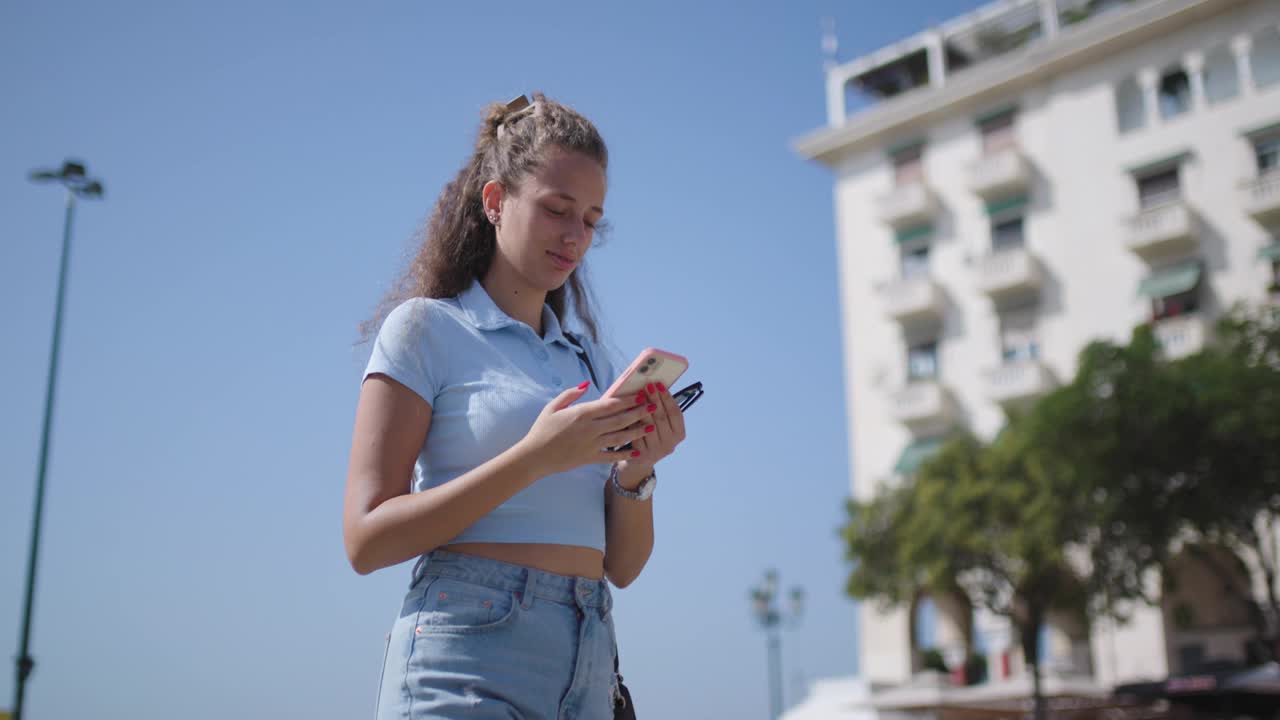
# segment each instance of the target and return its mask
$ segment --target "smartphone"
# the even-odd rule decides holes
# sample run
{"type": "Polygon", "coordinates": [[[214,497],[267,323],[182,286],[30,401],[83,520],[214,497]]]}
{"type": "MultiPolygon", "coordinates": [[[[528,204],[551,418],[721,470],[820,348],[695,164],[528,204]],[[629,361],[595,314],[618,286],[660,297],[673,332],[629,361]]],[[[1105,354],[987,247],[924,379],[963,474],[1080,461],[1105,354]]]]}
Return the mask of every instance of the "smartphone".
{"type": "Polygon", "coordinates": [[[645,348],[607,391],[603,397],[624,398],[635,396],[650,383],[661,383],[669,390],[688,368],[689,362],[685,357],[653,348],[645,348]]]}

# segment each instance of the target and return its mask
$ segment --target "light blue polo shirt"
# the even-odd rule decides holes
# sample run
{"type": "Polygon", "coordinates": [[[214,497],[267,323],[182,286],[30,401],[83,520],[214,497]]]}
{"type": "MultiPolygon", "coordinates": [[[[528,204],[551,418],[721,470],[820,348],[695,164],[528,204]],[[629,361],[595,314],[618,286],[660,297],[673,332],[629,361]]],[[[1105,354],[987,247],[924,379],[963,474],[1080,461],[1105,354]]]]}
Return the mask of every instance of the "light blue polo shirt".
{"type": "MultiPolygon", "coordinates": [[[[442,485],[499,455],[525,436],[546,404],[566,389],[591,378],[549,305],[542,308],[543,338],[529,326],[503,313],[478,281],[457,297],[445,299],[413,298],[397,306],[385,320],[377,336],[365,374],[382,373],[407,386],[433,407],[430,429],[416,460],[412,489],[418,491],[442,485]]],[[[605,549],[604,489],[610,465],[594,464],[543,477],[470,526],[450,542],[551,543],[605,549]]],[[[606,353],[586,336],[574,334],[589,356],[603,388],[613,383],[616,372],[606,353]]],[[[579,402],[600,398],[600,388],[592,385],[579,402]]]]}

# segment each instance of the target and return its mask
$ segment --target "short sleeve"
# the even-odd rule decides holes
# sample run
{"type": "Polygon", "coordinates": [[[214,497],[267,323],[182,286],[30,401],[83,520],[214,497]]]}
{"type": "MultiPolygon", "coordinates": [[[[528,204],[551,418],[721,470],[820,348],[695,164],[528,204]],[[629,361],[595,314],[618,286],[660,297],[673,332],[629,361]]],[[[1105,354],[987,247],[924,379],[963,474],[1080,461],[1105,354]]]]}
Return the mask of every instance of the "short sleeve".
{"type": "Polygon", "coordinates": [[[386,375],[409,388],[432,405],[442,386],[442,369],[430,342],[430,328],[433,312],[432,301],[426,298],[413,298],[397,306],[385,319],[374,341],[372,352],[364,373],[364,379],[375,373],[386,375]]]}

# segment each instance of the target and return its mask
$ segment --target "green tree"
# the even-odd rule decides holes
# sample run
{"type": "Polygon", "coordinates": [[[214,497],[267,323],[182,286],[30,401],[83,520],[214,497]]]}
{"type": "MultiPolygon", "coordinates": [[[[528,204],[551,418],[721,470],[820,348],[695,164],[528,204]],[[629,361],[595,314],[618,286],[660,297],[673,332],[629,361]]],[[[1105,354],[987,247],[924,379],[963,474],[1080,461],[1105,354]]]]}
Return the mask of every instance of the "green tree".
{"type": "Polygon", "coordinates": [[[1150,327],[1138,327],[1127,345],[1098,342],[1084,349],[1074,381],[1040,401],[1031,412],[1029,440],[1035,446],[1059,449],[1051,455],[1068,460],[1058,472],[1077,475],[1074,484],[1084,489],[1092,505],[1094,536],[1089,545],[1093,568],[1089,580],[1094,592],[1141,598],[1155,604],[1163,587],[1146,582],[1156,571],[1169,581],[1171,556],[1185,551],[1220,580],[1220,589],[1246,610],[1256,630],[1255,655],[1272,658],[1280,636],[1276,546],[1280,512],[1280,310],[1274,306],[1251,309],[1237,307],[1219,322],[1216,340],[1205,351],[1174,362],[1165,362],[1150,327]],[[1241,556],[1253,557],[1267,596],[1259,603],[1248,583],[1238,581],[1241,556]]]}
{"type": "Polygon", "coordinates": [[[1175,362],[1166,361],[1150,326],[1137,327],[1128,343],[1094,342],[1081,353],[1075,377],[1011,421],[990,446],[965,433],[957,436],[899,487],[887,489],[869,501],[849,503],[849,521],[842,531],[852,569],[846,590],[854,597],[895,605],[910,602],[918,592],[965,594],[971,601],[1008,618],[1016,629],[1034,680],[1037,718],[1046,712],[1040,690],[1039,630],[1051,613],[1069,613],[1084,621],[1091,613],[1122,617],[1131,600],[1158,603],[1160,588],[1149,581],[1157,573],[1168,570],[1173,553],[1187,550],[1223,581],[1223,588],[1247,608],[1256,629],[1258,654],[1271,657],[1280,640],[1280,559],[1276,552],[1280,515],[1280,307],[1236,308],[1220,321],[1215,342],[1202,352],[1175,362]],[[1266,595],[1260,603],[1246,584],[1236,582],[1241,555],[1251,557],[1266,595]]]}
{"type": "Polygon", "coordinates": [[[1040,682],[1040,629],[1054,611],[1085,618],[1086,586],[1072,568],[1068,553],[1081,542],[1089,524],[1080,515],[1082,506],[1049,469],[1040,452],[1029,448],[1019,425],[1013,425],[989,448],[967,433],[956,436],[922,466],[914,478],[864,504],[853,503],[845,535],[854,567],[848,587],[852,596],[894,604],[902,602],[909,592],[925,589],[935,592],[961,592],[972,602],[1009,619],[1017,631],[1023,654],[1032,670],[1038,718],[1046,717],[1040,682]]]}

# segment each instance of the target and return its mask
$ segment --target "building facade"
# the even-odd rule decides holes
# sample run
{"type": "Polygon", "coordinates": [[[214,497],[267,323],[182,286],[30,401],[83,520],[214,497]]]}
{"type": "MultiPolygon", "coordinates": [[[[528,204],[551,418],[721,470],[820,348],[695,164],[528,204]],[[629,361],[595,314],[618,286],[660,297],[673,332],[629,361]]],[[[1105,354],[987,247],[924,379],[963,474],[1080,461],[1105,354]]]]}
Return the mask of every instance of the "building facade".
{"type": "MultiPolygon", "coordinates": [[[[863,57],[827,66],[828,125],[798,140],[797,151],[833,170],[853,495],[863,499],[911,474],[948,432],[961,426],[988,440],[1003,427],[1008,409],[1033,400],[1074,374],[1077,353],[1093,339],[1127,340],[1135,325],[1150,322],[1169,357],[1193,353],[1210,339],[1214,318],[1237,301],[1263,301],[1280,293],[1280,3],[1273,0],[1002,0],[863,57]]],[[[1073,627],[1068,621],[1049,623],[1045,661],[1051,675],[1089,678],[1100,687],[1175,674],[1210,659],[1242,659],[1246,620],[1190,581],[1160,608],[1139,608],[1124,626],[1073,627]],[[1174,605],[1198,604],[1197,623],[1176,622],[1174,605]]],[[[1006,625],[942,598],[920,598],[914,605],[884,612],[867,602],[860,606],[858,650],[862,672],[872,683],[904,684],[921,671],[925,649],[936,648],[952,663],[961,658],[965,629],[972,626],[993,680],[1015,678],[1023,665],[1006,625]]]]}

